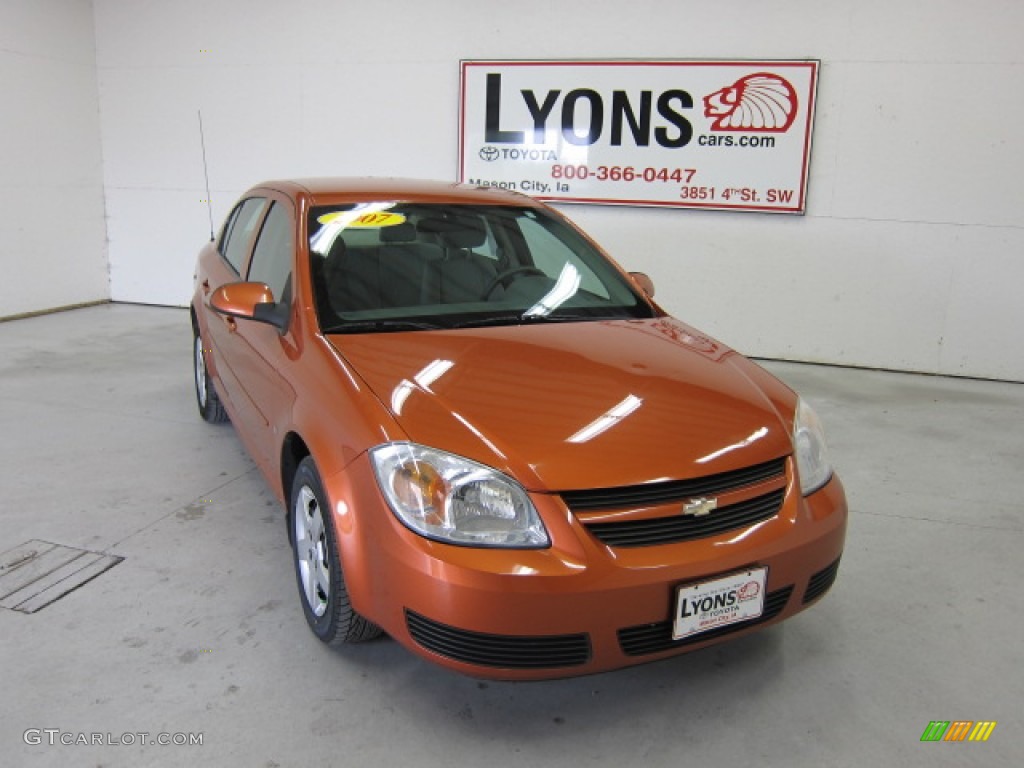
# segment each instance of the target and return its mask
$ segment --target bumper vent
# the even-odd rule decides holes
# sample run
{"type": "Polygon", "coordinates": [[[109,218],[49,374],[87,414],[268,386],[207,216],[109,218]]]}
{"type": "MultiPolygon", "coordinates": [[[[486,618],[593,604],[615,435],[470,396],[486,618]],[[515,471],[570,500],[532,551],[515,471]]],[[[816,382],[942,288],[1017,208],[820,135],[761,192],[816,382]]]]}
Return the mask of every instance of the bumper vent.
{"type": "Polygon", "coordinates": [[[624,509],[654,506],[685,501],[700,496],[714,496],[773,479],[785,477],[786,456],[771,461],[738,470],[693,479],[613,488],[566,491],[560,494],[567,505],[574,513],[614,509],[624,509]]]}
{"type": "Polygon", "coordinates": [[[803,603],[806,604],[818,598],[830,589],[834,583],[837,576],[840,560],[838,559],[824,569],[812,575],[809,580],[808,585],[803,597],[803,603]]]}
{"type": "Polygon", "coordinates": [[[771,620],[783,611],[793,590],[792,585],[767,594],[763,614],[758,618],[730,625],[679,640],[672,640],[672,622],[668,621],[625,628],[618,631],[619,644],[624,654],[631,656],[639,656],[667,651],[725,636],[771,620]]]}
{"type": "Polygon", "coordinates": [[[507,636],[476,632],[455,628],[427,618],[410,610],[405,611],[407,627],[414,640],[425,649],[463,663],[488,667],[522,669],[541,669],[579,666],[589,661],[591,656],[590,638],[586,633],[544,636],[507,636]]]}

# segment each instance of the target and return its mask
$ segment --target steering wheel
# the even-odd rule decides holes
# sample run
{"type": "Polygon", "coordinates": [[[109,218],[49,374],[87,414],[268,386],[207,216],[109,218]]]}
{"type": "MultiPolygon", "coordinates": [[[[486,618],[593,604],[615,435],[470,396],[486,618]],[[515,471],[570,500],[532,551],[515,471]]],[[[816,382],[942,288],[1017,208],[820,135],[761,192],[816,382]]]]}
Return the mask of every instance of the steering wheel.
{"type": "Polygon", "coordinates": [[[494,290],[499,285],[507,286],[511,281],[511,278],[526,274],[533,274],[546,277],[548,275],[544,271],[537,267],[533,266],[520,266],[500,273],[488,283],[482,294],[484,300],[489,299],[494,290]]]}

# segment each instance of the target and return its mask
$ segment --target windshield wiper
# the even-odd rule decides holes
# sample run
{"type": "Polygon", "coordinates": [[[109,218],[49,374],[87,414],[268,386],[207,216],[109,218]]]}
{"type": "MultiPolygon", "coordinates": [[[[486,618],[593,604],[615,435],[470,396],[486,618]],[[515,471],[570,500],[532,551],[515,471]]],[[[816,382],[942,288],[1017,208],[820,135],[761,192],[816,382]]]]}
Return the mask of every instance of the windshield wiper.
{"type": "Polygon", "coordinates": [[[366,320],[350,321],[332,326],[322,330],[326,334],[338,334],[372,332],[381,332],[411,330],[433,330],[442,327],[436,324],[419,321],[388,319],[379,319],[377,320],[366,320]]]}
{"type": "Polygon", "coordinates": [[[493,315],[481,318],[474,318],[453,323],[447,327],[454,328],[464,328],[495,325],[519,325],[522,321],[520,315],[514,314],[504,314],[502,315],[493,315]]]}
{"type": "Polygon", "coordinates": [[[494,315],[482,318],[476,318],[454,323],[447,327],[454,328],[463,328],[489,326],[518,325],[571,322],[605,319],[599,317],[575,315],[546,315],[504,314],[502,315],[494,315]]]}

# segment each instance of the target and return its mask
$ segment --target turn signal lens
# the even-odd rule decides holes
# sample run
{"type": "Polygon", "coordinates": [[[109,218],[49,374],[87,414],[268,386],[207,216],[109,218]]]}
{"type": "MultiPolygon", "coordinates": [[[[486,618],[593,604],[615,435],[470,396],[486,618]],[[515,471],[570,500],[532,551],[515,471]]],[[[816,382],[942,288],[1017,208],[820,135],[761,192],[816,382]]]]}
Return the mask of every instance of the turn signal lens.
{"type": "Polygon", "coordinates": [[[440,524],[444,506],[445,488],[444,481],[434,468],[427,464],[412,462],[407,462],[396,467],[391,476],[392,489],[396,499],[403,507],[416,513],[421,519],[432,524],[440,524]]]}

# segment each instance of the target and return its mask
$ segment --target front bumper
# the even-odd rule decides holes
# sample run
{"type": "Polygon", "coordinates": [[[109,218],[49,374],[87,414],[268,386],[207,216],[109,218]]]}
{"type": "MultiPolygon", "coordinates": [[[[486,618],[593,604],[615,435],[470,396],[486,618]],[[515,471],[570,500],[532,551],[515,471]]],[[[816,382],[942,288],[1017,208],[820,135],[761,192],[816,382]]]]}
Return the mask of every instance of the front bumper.
{"type": "Polygon", "coordinates": [[[827,591],[834,581],[845,540],[847,509],[843,488],[837,476],[810,497],[802,498],[790,472],[784,501],[777,516],[758,525],[692,541],[648,547],[621,548],[604,546],[579,523],[557,495],[530,494],[552,536],[552,547],[541,550],[482,549],[444,544],[421,538],[401,525],[382,499],[367,457],[361,456],[344,471],[326,480],[326,491],[334,507],[347,585],[354,608],[412,651],[433,662],[473,676],[500,679],[542,679],[592,673],[649,661],[703,647],[783,620],[803,610],[827,591]],[[679,641],[672,641],[672,621],[677,586],[756,566],[767,566],[766,603],[762,617],[679,641]]]}

